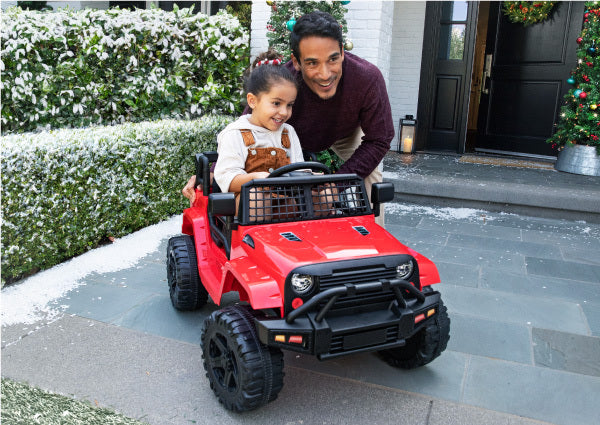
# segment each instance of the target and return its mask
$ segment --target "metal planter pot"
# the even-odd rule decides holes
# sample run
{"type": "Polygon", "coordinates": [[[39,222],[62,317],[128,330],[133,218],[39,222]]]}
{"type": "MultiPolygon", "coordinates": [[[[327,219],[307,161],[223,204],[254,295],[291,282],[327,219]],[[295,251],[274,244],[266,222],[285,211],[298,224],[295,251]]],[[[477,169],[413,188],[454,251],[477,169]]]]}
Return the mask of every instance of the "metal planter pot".
{"type": "Polygon", "coordinates": [[[600,156],[597,154],[596,147],[592,146],[578,145],[574,145],[565,148],[559,152],[558,158],[555,164],[555,170],[576,174],[595,176],[600,176],[600,156]]]}

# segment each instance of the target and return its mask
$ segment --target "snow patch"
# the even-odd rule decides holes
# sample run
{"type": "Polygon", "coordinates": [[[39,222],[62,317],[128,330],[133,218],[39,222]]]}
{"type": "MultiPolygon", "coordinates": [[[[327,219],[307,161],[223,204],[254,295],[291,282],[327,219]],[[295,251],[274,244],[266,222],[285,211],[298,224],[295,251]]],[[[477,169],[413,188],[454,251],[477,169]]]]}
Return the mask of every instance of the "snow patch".
{"type": "Polygon", "coordinates": [[[488,211],[469,208],[459,208],[445,207],[439,208],[416,205],[403,204],[397,203],[389,203],[385,205],[386,213],[394,214],[413,215],[419,214],[432,216],[439,219],[450,220],[459,219],[476,219],[485,216],[488,222],[491,218],[488,211]]]}
{"type": "Polygon", "coordinates": [[[145,228],[122,238],[116,239],[112,244],[100,247],[21,281],[2,290],[0,315],[2,326],[20,323],[31,324],[43,319],[53,320],[64,310],[64,306],[59,306],[60,310],[48,305],[53,301],[65,296],[69,291],[81,285],[80,281],[86,276],[95,272],[99,273],[114,272],[134,266],[141,258],[157,250],[162,240],[166,238],[181,232],[182,215],[177,215],[168,220],[145,228]]]}

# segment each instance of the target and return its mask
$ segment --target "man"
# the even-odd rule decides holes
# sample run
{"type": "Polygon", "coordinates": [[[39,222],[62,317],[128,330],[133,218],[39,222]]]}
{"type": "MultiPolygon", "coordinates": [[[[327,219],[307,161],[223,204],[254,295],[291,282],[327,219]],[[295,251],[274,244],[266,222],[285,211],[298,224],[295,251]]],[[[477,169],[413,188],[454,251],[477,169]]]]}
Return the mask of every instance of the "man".
{"type": "MultiPolygon", "coordinates": [[[[318,152],[330,148],[345,162],[338,173],[355,173],[365,179],[365,186],[370,197],[372,183],[382,181],[382,176],[377,167],[389,149],[394,132],[391,110],[383,76],[374,65],[350,53],[344,52],[342,31],[338,22],[329,13],[314,11],[298,19],[290,36],[292,59],[285,66],[290,68],[295,75],[299,84],[298,94],[288,123],[294,127],[304,150],[318,152]]],[[[193,199],[193,180],[183,190],[184,196],[193,199]]],[[[378,223],[383,224],[383,215],[378,218],[378,223]]]]}

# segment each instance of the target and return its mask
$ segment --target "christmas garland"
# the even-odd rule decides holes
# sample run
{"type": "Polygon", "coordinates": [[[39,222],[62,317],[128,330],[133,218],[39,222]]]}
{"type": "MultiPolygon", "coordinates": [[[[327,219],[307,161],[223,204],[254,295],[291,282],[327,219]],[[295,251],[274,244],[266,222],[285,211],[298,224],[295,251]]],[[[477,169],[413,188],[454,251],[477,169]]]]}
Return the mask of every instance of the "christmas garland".
{"type": "Polygon", "coordinates": [[[508,18],[511,23],[521,23],[525,26],[527,26],[547,20],[557,2],[549,1],[540,1],[536,2],[524,1],[503,1],[503,12],[508,18]]]}

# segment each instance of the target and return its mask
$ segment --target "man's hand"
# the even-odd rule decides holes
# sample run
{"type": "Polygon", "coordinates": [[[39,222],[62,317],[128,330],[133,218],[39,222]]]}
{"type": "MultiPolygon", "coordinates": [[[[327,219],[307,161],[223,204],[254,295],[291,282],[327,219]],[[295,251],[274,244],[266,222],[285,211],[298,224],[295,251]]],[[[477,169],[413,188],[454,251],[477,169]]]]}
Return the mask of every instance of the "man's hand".
{"type": "Polygon", "coordinates": [[[195,194],[195,188],[194,188],[196,177],[197,176],[193,175],[186,184],[182,190],[182,194],[187,198],[190,200],[190,207],[192,206],[195,200],[196,195],[195,194]]]}

